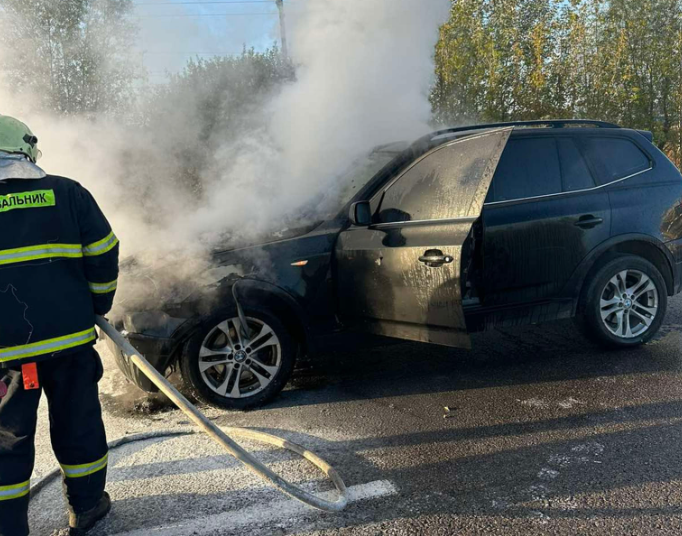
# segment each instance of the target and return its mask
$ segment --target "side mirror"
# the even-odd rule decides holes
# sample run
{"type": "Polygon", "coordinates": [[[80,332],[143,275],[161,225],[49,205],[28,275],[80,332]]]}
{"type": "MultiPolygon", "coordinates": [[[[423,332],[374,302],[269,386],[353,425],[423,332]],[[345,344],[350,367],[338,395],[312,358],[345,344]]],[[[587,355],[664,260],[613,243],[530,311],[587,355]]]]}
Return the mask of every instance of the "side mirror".
{"type": "Polygon", "coordinates": [[[350,215],[349,215],[351,223],[356,226],[369,226],[372,222],[372,217],[370,205],[369,201],[360,201],[352,204],[350,210],[350,215]]]}

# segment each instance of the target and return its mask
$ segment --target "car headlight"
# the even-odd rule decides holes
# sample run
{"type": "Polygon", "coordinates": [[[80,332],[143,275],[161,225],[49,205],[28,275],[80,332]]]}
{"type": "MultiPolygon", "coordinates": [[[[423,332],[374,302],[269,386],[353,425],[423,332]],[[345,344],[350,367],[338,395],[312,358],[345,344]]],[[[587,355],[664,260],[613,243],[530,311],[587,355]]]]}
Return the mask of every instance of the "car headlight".
{"type": "Polygon", "coordinates": [[[123,314],[123,325],[125,330],[131,333],[141,334],[159,337],[170,337],[179,326],[185,322],[185,319],[174,318],[163,312],[159,311],[146,311],[144,312],[131,312],[123,314]]]}

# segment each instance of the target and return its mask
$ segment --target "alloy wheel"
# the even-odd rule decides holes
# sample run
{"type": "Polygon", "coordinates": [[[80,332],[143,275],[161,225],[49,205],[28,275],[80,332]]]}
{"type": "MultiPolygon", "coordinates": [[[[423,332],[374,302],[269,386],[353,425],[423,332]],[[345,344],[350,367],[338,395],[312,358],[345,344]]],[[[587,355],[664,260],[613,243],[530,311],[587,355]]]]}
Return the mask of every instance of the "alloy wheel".
{"type": "Polygon", "coordinates": [[[244,329],[239,318],[232,318],[222,322],[211,330],[205,338],[200,348],[198,365],[202,380],[209,388],[222,397],[233,398],[243,398],[255,395],[267,387],[276,376],[282,366],[282,350],[280,342],[273,329],[261,320],[247,317],[248,329],[244,329]]]}
{"type": "Polygon", "coordinates": [[[658,313],[659,293],[654,281],[648,276],[639,270],[622,270],[614,275],[608,282],[601,293],[600,302],[600,311],[603,324],[613,335],[625,339],[631,339],[643,335],[650,327],[658,313]]]}

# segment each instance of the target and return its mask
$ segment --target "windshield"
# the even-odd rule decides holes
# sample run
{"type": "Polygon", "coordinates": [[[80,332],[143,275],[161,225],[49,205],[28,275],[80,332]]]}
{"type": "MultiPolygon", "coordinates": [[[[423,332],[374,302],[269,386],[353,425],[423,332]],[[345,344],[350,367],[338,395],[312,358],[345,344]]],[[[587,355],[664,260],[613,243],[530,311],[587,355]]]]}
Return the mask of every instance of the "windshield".
{"type": "Polygon", "coordinates": [[[377,147],[370,153],[354,161],[345,172],[337,176],[330,188],[307,200],[305,204],[300,208],[294,221],[305,222],[316,220],[318,224],[326,220],[334,218],[353,198],[360,191],[364,188],[379,171],[409,146],[408,142],[398,142],[377,147]]]}
{"type": "Polygon", "coordinates": [[[346,172],[338,176],[335,182],[335,186],[310,198],[293,213],[282,219],[277,221],[275,228],[263,233],[261,237],[255,240],[252,236],[242,236],[242,234],[225,231],[222,243],[216,250],[221,251],[287,239],[305,235],[313,230],[326,220],[334,218],[353,198],[358,192],[362,190],[379,171],[409,146],[408,142],[399,142],[377,147],[369,154],[358,159],[350,166],[346,172]]]}
{"type": "Polygon", "coordinates": [[[367,185],[370,180],[386,165],[408,147],[408,143],[399,142],[379,147],[374,150],[368,155],[356,160],[349,170],[343,174],[338,178],[339,194],[335,201],[333,209],[337,212],[344,206],[353,199],[358,192],[367,185]]]}

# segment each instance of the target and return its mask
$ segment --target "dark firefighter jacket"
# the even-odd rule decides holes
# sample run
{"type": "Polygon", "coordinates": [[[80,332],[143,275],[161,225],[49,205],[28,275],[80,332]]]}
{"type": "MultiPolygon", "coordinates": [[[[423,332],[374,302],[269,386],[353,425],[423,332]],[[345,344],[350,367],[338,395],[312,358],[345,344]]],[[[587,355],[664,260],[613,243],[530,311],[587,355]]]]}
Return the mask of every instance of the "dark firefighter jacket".
{"type": "Polygon", "coordinates": [[[11,179],[0,182],[0,368],[12,367],[25,362],[36,362],[73,352],[93,344],[96,338],[94,327],[95,314],[105,315],[112,306],[118,274],[118,242],[109,224],[91,194],[79,184],[69,179],[49,175],[41,179],[11,179]]]}

